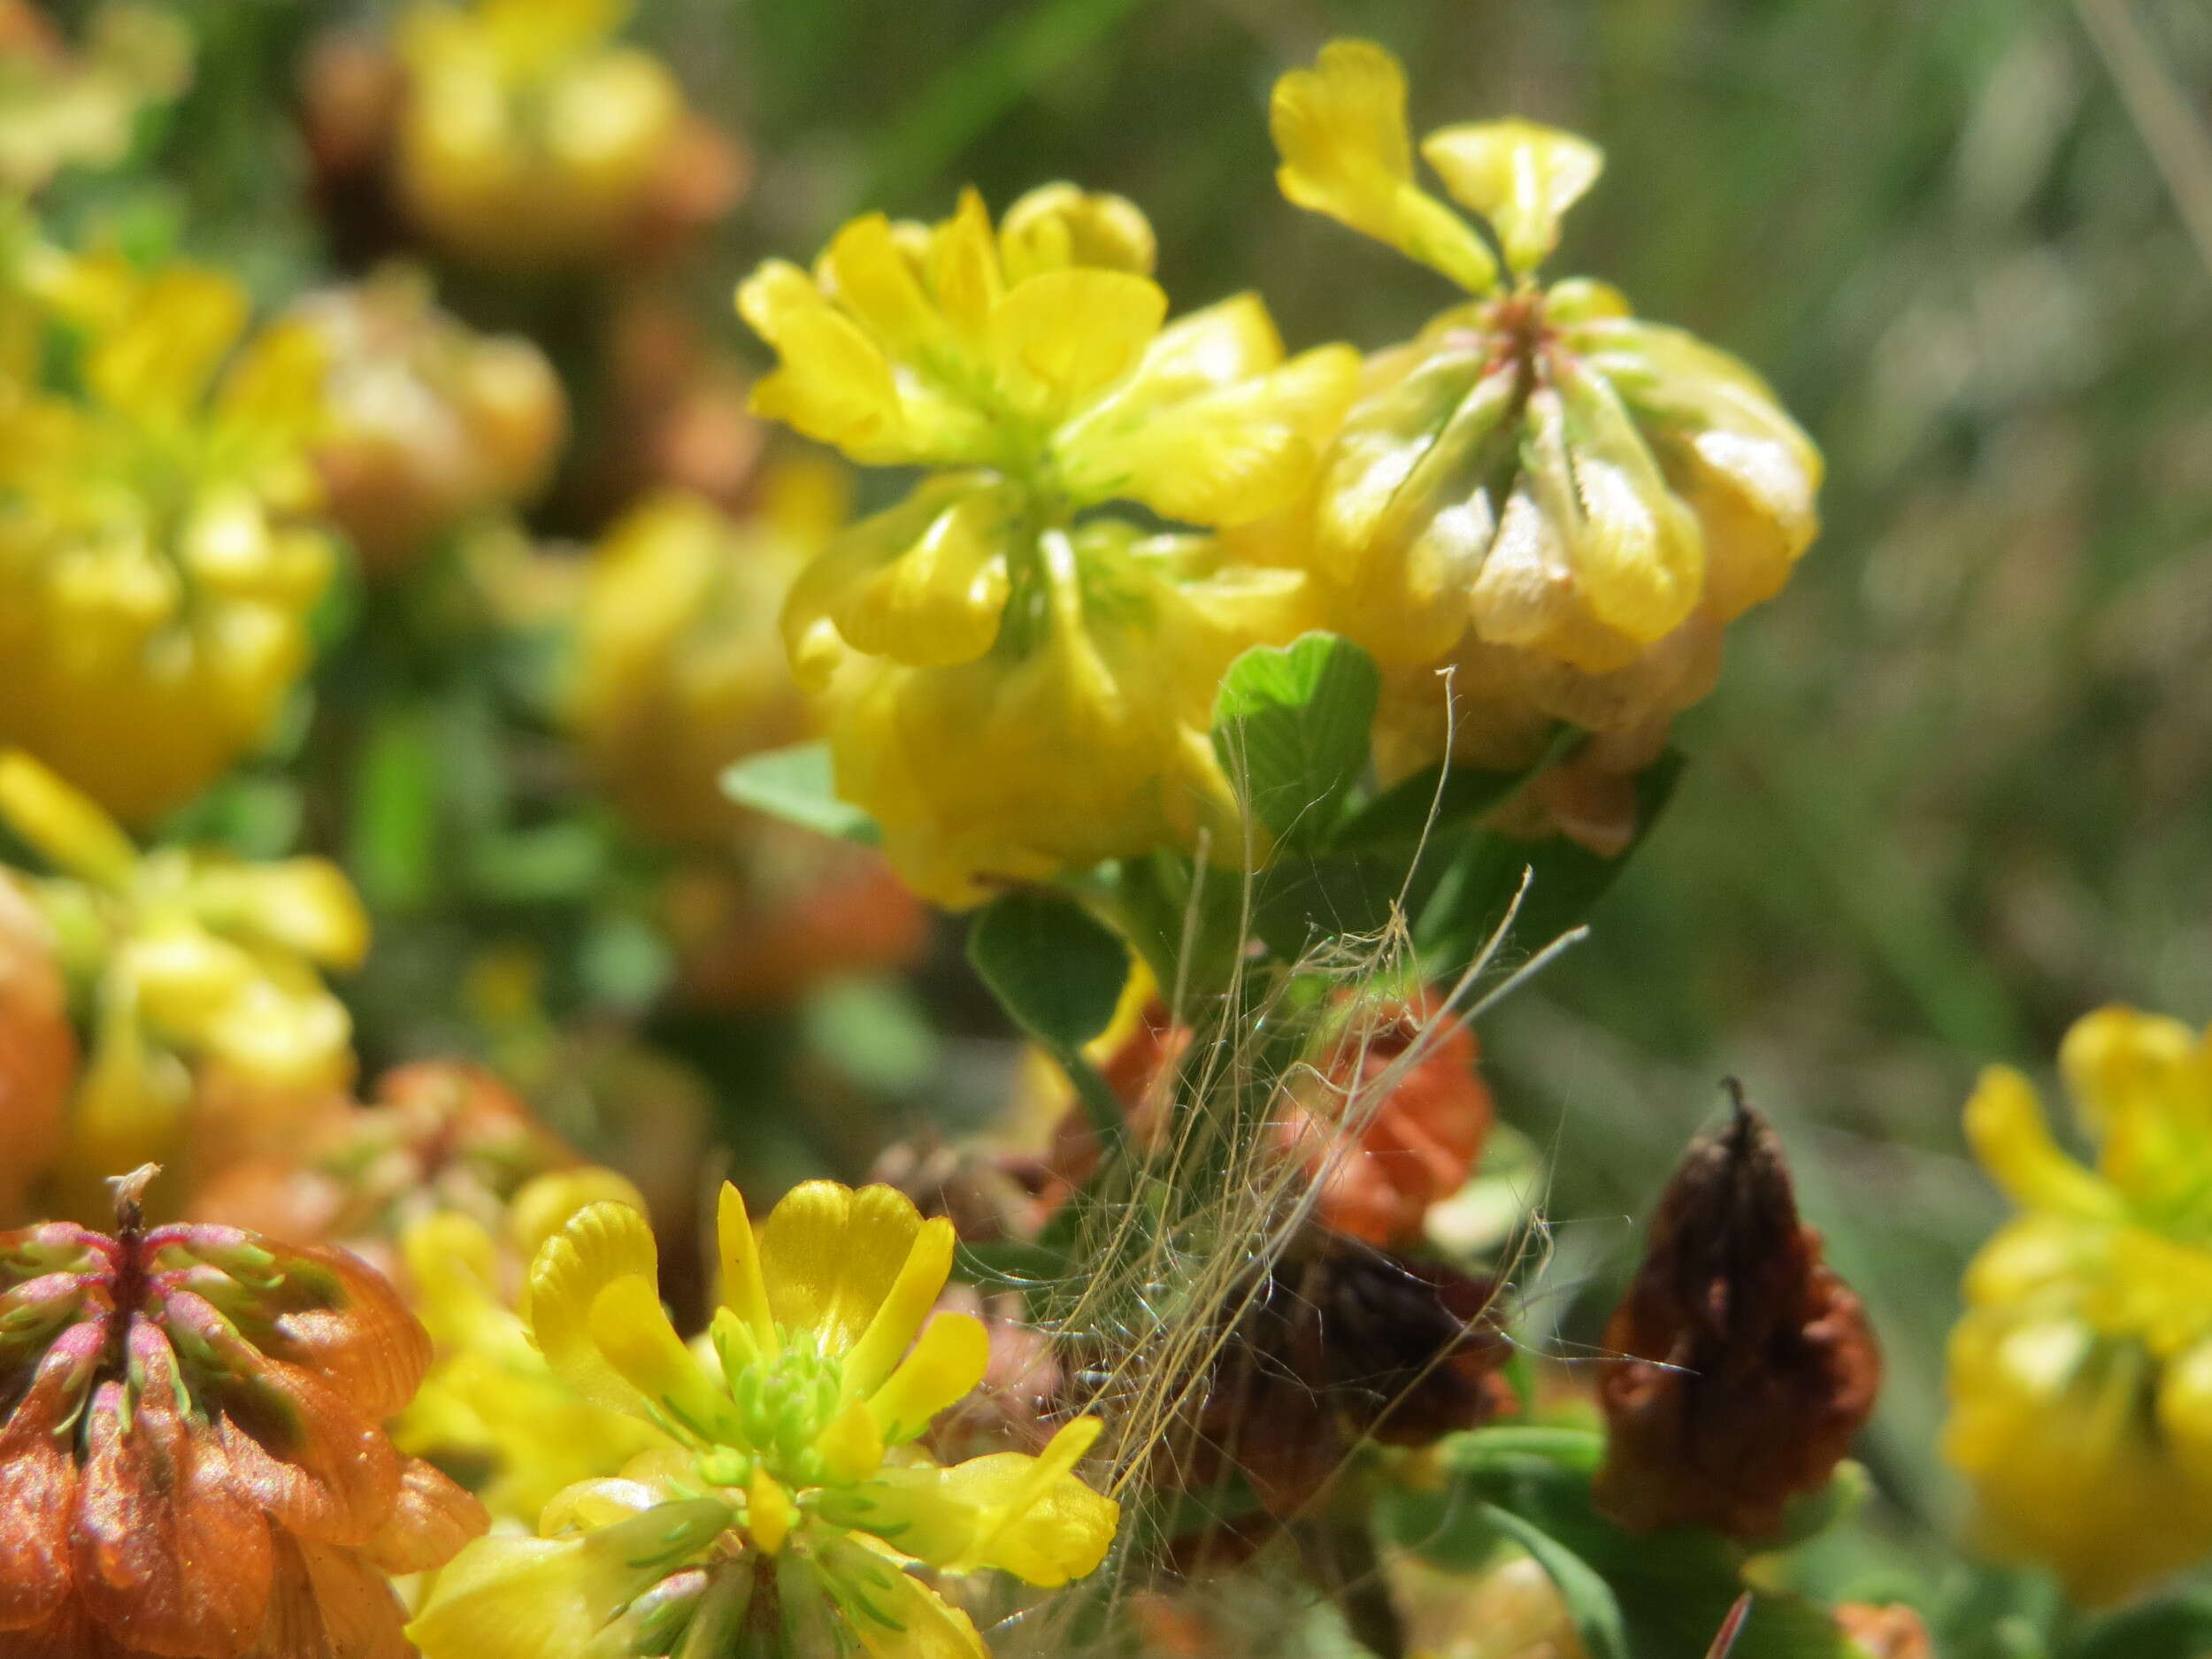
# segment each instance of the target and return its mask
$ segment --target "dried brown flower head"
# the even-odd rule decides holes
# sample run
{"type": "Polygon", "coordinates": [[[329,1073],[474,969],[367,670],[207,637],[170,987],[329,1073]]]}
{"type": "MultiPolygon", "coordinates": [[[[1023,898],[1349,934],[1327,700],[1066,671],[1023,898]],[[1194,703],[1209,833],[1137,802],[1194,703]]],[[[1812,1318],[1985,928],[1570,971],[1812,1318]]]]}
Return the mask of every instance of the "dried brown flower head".
{"type": "Polygon", "coordinates": [[[1732,1085],[1736,1113],[1726,1128],[1692,1145],[1663,1194],[1639,1274],[1607,1327],[1598,1387],[1609,1429],[1607,1455],[1594,1488],[1601,1507],[1631,1531],[1701,1525],[1749,1541],[1778,1532],[1788,1500],[1822,1486],[1872,1410],[1880,1377],[1880,1356],[1860,1300],[1822,1260],[1819,1234],[1801,1222],[1778,1137],[1732,1085]]]}
{"type": "Polygon", "coordinates": [[[486,1524],[477,1502],[426,1464],[397,1454],[379,1425],[410,1399],[429,1359],[429,1340],[380,1277],[341,1251],[280,1246],[233,1228],[182,1225],[143,1230],[136,1205],[149,1167],[119,1187],[119,1227],[113,1236],[55,1222],[0,1235],[0,1649],[19,1659],[388,1659],[404,1652],[402,1609],[384,1576],[440,1566],[486,1524]]]}
{"type": "Polygon", "coordinates": [[[1416,1445],[1488,1420],[1505,1400],[1497,1372],[1511,1348],[1498,1322],[1499,1286],[1448,1268],[1389,1255],[1356,1240],[1316,1229],[1302,1237],[1231,1300],[1236,1319],[1206,1381],[1189,1435],[1170,1438],[1175,1484],[1202,1490],[1233,1469],[1246,1477],[1271,1517],[1289,1521],[1306,1513],[1361,1440],[1416,1445]]]}

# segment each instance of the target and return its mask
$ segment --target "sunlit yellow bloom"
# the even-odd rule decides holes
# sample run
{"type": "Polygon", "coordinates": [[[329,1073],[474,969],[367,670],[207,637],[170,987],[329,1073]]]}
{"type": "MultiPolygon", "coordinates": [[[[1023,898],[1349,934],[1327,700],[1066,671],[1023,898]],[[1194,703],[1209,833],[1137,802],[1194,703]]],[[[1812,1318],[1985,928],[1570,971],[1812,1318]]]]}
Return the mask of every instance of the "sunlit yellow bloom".
{"type": "Polygon", "coordinates": [[[895,1190],[812,1182],[788,1193],[757,1233],[734,1188],[725,1187],[721,1209],[722,1295],[704,1359],[678,1339],[658,1302],[653,1237],[635,1210],[605,1203],[585,1210],[544,1248],[533,1269],[525,1314],[552,1369],[589,1398],[649,1420],[675,1444],[637,1458],[622,1479],[586,1482],[557,1497],[540,1519],[541,1538],[486,1538],[447,1571],[410,1633],[428,1659],[536,1659],[542,1654],[684,1653],[703,1659],[745,1651],[864,1652],[904,1659],[985,1659],[973,1625],[910,1569],[956,1574],[994,1569],[1048,1587],[1088,1574],[1104,1558],[1118,1511],[1071,1472],[1101,1428],[1089,1417],[1065,1425],[1041,1455],[999,1453],[940,1468],[911,1445],[934,1415],[974,1388],[985,1372],[988,1341],[978,1320],[930,1311],[948,1277],[955,1241],[949,1222],[924,1219],[895,1190]]]}
{"type": "Polygon", "coordinates": [[[89,1019],[91,1041],[68,1132],[63,1173],[72,1193],[101,1203],[100,1178],[142,1162],[172,1160],[190,1151],[184,1138],[198,1069],[207,1067],[242,1084],[309,1097],[343,1086],[353,1071],[349,1014],[323,982],[319,970],[357,966],[367,948],[366,916],[341,872],[320,858],[247,864],[211,852],[166,848],[142,855],[100,808],[21,751],[0,750],[0,819],[58,872],[27,885],[58,937],[63,965],[89,1019]]]}
{"type": "Polygon", "coordinates": [[[73,50],[65,46],[29,0],[0,0],[0,189],[27,193],[37,189],[66,165],[113,166],[127,156],[140,111],[180,92],[190,76],[190,37],[179,16],[157,6],[110,2],[92,12],[81,43],[73,50]]]}
{"type": "Polygon", "coordinates": [[[396,144],[399,188],[411,211],[441,242],[470,259],[501,267],[554,265],[611,254],[635,221],[685,117],[682,94],[665,65],[648,53],[615,42],[632,9],[626,0],[479,0],[468,6],[424,0],[405,15],[398,35],[409,84],[396,144]]]}
{"type": "Polygon", "coordinates": [[[313,448],[332,517],[348,532],[371,575],[403,571],[470,515],[523,502],[545,483],[566,424],[565,402],[551,366],[535,345],[519,335],[479,336],[435,306],[426,278],[396,266],[358,284],[324,290],[300,302],[290,315],[313,331],[327,357],[327,418],[313,448]]]}
{"type": "Polygon", "coordinates": [[[2084,1603],[2109,1602],[2212,1553],[2212,1038],[2170,1019],[2113,1006],[2078,1021],[2062,1047],[2059,1064],[2084,1131],[2100,1148],[2093,1171],[2076,1162],[2054,1141],[2032,1085],[2010,1068],[1989,1068],[1966,1108],[1966,1131],[1981,1162],[2023,1213],[1991,1238],[1967,1271],[1966,1311],[1950,1339],[1951,1412],[1943,1449],[1974,1485],[1981,1540],[1993,1554],[2050,1564],[2084,1603]]]}
{"type": "Polygon", "coordinates": [[[928,668],[878,657],[853,658],[830,684],[831,741],[839,789],[875,817],[899,872],[924,895],[950,906],[974,903],[1004,879],[1038,879],[1156,846],[1194,846],[1203,831],[1217,860],[1240,861],[1246,851],[1235,799],[1207,734],[1221,673],[1252,642],[1286,640],[1321,622],[1306,585],[1293,573],[1227,565],[1206,537],[1148,536],[1109,519],[1040,538],[1041,590],[988,654],[971,663],[928,668]]]}
{"type": "Polygon", "coordinates": [[[588,1202],[608,1201],[643,1208],[633,1187],[611,1171],[588,1169],[543,1175],[522,1187],[511,1201],[502,1240],[472,1217],[441,1210],[408,1225],[399,1238],[410,1306],[429,1332],[435,1356],[419,1391],[391,1428],[395,1444],[463,1477],[494,1517],[531,1526],[558,1492],[580,1481],[613,1476],[635,1455],[671,1442],[649,1422],[588,1400],[547,1366],[518,1311],[520,1263],[588,1202]]]}
{"type": "Polygon", "coordinates": [[[1710,687],[1722,625],[1778,590],[1816,531],[1820,456],[1747,367],[1679,330],[1636,319],[1618,293],[1585,279],[1540,285],[1534,271],[1556,243],[1561,217],[1599,176],[1601,152],[1577,136],[1518,120],[1455,126],[1429,134],[1419,150],[1470,219],[1419,187],[1405,121],[1405,77],[1394,57],[1366,41],[1338,41],[1276,85],[1271,111],[1285,195],[1430,265],[1475,296],[1436,317],[1412,342],[1373,356],[1309,502],[1253,534],[1252,546],[1314,571],[1330,589],[1333,623],[1401,672],[1402,741],[1433,758],[1442,749],[1442,695],[1431,665],[1455,666],[1458,752],[1493,764],[1532,754],[1552,719],[1615,732],[1669,716],[1710,687]]]}
{"type": "Polygon", "coordinates": [[[580,607],[571,715],[601,784],[627,816],[648,833],[680,843],[725,843],[740,815],[718,786],[723,771],[749,753],[796,741],[807,733],[810,717],[785,655],[778,624],[786,594],[801,566],[843,523],[844,482],[826,464],[790,464],[771,474],[762,512],[735,520],[703,498],[672,493],[652,498],[630,511],[608,531],[594,556],[580,607]]]}
{"type": "Polygon", "coordinates": [[[1296,501],[1350,394],[1357,361],[1348,347],[1325,347],[1288,360],[1263,303],[1240,295],[1171,323],[1152,270],[1152,231],[1134,205],[1056,183],[1018,201],[996,231],[972,190],[952,218],[931,227],[869,215],[844,227],[809,273],[771,260],[740,288],[740,311],[781,358],[755,395],[757,406],[864,462],[944,468],[898,506],[855,526],[812,561],[792,589],[783,626],[802,682],[831,688],[839,790],[879,818],[893,863],[922,890],[949,903],[973,902],[995,879],[1030,878],[1167,841],[1187,845],[1199,826],[1234,819],[1203,737],[1220,669],[1244,646],[1288,638],[1310,620],[1302,573],[1244,570],[1189,536],[1147,541],[1121,521],[1077,516],[1110,503],[1133,503],[1184,526],[1248,525],[1296,501]]]}
{"type": "Polygon", "coordinates": [[[0,701],[0,741],[27,747],[127,820],[140,821],[190,798],[261,738],[308,658],[307,613],[328,580],[334,555],[326,535],[306,518],[319,493],[303,448],[319,410],[322,361],[312,335],[297,326],[274,326],[239,349],[249,311],[244,289],[220,273],[180,264],[142,274],[112,257],[67,259],[35,249],[24,254],[27,280],[52,331],[77,342],[79,394],[24,392],[0,413],[0,661],[7,664],[7,696],[0,701]]]}

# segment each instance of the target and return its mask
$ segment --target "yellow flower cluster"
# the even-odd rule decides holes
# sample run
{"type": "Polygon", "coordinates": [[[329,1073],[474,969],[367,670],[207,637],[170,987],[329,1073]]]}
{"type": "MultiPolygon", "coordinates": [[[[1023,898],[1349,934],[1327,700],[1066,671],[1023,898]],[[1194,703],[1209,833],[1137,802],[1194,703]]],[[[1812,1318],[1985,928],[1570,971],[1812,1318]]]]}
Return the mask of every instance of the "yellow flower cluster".
{"type": "Polygon", "coordinates": [[[827,542],[845,518],[845,477],[827,464],[792,463],[774,470],[766,481],[760,511],[735,520],[703,498],[674,492],[649,499],[623,515],[596,548],[580,604],[571,717],[601,785],[630,818],[649,834],[679,844],[711,845],[726,841],[739,814],[718,786],[723,770],[749,754],[796,741],[810,729],[810,716],[785,657],[777,622],[787,594],[803,563],[827,542]]]}
{"type": "Polygon", "coordinates": [[[180,263],[142,273],[112,255],[70,258],[18,238],[0,283],[0,663],[7,664],[8,695],[0,702],[0,741],[29,749],[127,821],[143,821],[195,795],[262,737],[308,657],[307,615],[331,576],[333,547],[309,518],[319,492],[303,447],[320,410],[322,361],[311,334],[296,326],[272,327],[240,349],[250,311],[244,289],[226,275],[180,263]],[[55,333],[79,347],[78,393],[50,392],[37,378],[42,343],[55,333]]]}
{"type": "Polygon", "coordinates": [[[1217,829],[1227,852],[1236,815],[1205,735],[1219,672],[1247,645],[1287,638],[1316,620],[1300,574],[1238,564],[1204,534],[1149,535],[1127,518],[1094,511],[1121,502],[1204,529],[1251,523],[1296,500],[1350,394],[1357,362],[1348,347],[1325,348],[1289,360],[1262,303],[1243,294],[1169,324],[1148,222],[1126,201],[1056,184],[1022,197],[995,230],[973,191],[934,227],[865,216],[839,232],[810,273],[771,260],[740,288],[741,314],[780,352],[780,366],[757,389],[756,406],[866,463],[937,468],[903,503],[857,525],[811,562],[790,594],[784,630],[801,681],[827,693],[839,788],[880,822],[889,856],[918,889],[947,903],[975,902],[995,879],[1032,879],[1217,829]]]}
{"type": "Polygon", "coordinates": [[[393,266],[361,283],[326,289],[301,300],[289,315],[315,335],[326,359],[326,417],[312,449],[333,519],[347,532],[371,577],[402,572],[470,515],[519,504],[546,482],[566,425],[565,399],[551,366],[534,343],[519,335],[478,336],[434,304],[429,283],[418,273],[393,266]]]}
{"type": "Polygon", "coordinates": [[[1419,151],[1471,221],[1423,189],[1415,176],[1402,66],[1373,43],[1340,40],[1275,86],[1271,112],[1284,194],[1437,270],[1474,297],[1438,315],[1410,342],[1368,358],[1355,401],[1307,502],[1258,534],[1265,550],[1315,572],[1335,626],[1394,668],[1381,747],[1400,770],[1439,757],[1448,722],[1436,670],[1451,669],[1453,748],[1479,764],[1513,764],[1532,757],[1555,719],[1608,733],[1663,723],[1711,687],[1724,624],[1778,590],[1815,533],[1820,456],[1750,369],[1679,330],[1636,319],[1617,291],[1586,279],[1540,286],[1534,271],[1556,244],[1562,216],[1599,176],[1601,152],[1572,134],[1516,120],[1446,127],[1426,136],[1419,151]]]}
{"type": "Polygon", "coordinates": [[[521,1273],[544,1241],[594,1202],[644,1207],[634,1187],[611,1170],[587,1168],[543,1174],[525,1184],[508,1203],[498,1232],[465,1212],[442,1208],[404,1226],[398,1240],[410,1306],[432,1337],[434,1359],[415,1397],[391,1425],[395,1445],[470,1478],[466,1481],[494,1517],[532,1527],[557,1493],[580,1481],[611,1476],[638,1453],[672,1443],[651,1423],[589,1400],[549,1368],[518,1310],[521,1273]]]}
{"type": "Polygon", "coordinates": [[[1949,1359],[1952,1406],[1943,1450],[1973,1485],[1981,1541],[1996,1555],[2052,1565],[2081,1602],[2108,1603],[2212,1553],[2212,1036],[2169,1019],[2113,1006],[2085,1017],[2065,1037],[2059,1067],[2098,1156],[2093,1170],[2077,1163],[2055,1143],[2031,1083],[2009,1067],[1988,1069],[1965,1110],[1966,1130],[1978,1158],[2022,1212],[1986,1242],[1965,1275],[1966,1311],[1952,1334],[1949,1359]]]}
{"type": "Polygon", "coordinates": [[[679,1340],[658,1301],[656,1245],[641,1215],[618,1203],[587,1207],[538,1253],[525,1305],[532,1336],[551,1369],[588,1399],[649,1423],[667,1442],[634,1458],[621,1478],[581,1482],[548,1504],[536,1538],[493,1535],[472,1543],[443,1573],[410,1633],[427,1659],[537,1659],[543,1654],[847,1653],[857,1648],[882,1659],[987,1659],[974,1625],[910,1569],[956,1575],[992,1569],[1048,1587],[1087,1575],[1104,1558],[1118,1511],[1071,1472],[1101,1427],[1088,1417],[1064,1426],[1041,1455],[998,1453],[941,1468],[912,1445],[936,1414],[977,1386],[987,1364],[987,1336],[974,1318],[930,1312],[949,1273],[954,1240],[949,1221],[927,1221],[894,1188],[810,1182],[787,1193],[757,1233],[734,1188],[725,1187],[721,1203],[722,1305],[699,1352],[679,1340]]]}
{"type": "Polygon", "coordinates": [[[413,217],[441,242],[468,259],[500,268],[556,265],[606,253],[630,230],[686,113],[682,94],[667,68],[654,57],[614,40],[632,9],[626,0],[478,0],[471,6],[422,0],[402,19],[397,46],[407,72],[407,92],[397,134],[397,185],[413,217]]]}
{"type": "Polygon", "coordinates": [[[191,74],[191,39],[180,18],[164,8],[115,0],[94,8],[74,50],[67,47],[31,0],[0,0],[0,190],[25,195],[38,189],[66,166],[111,167],[127,154],[137,118],[146,107],[180,92],[191,74]]]}
{"type": "Polygon", "coordinates": [[[88,1015],[92,1036],[60,1159],[64,1200],[71,1210],[97,1214],[107,1202],[100,1180],[117,1170],[210,1149],[185,1144],[188,1113],[212,1080],[269,1102],[313,1102],[345,1086],[353,1069],[350,1018],[318,970],[356,966],[367,949],[367,921],[357,897],[337,868],[315,857],[256,865],[174,847],[142,854],[93,802],[22,752],[0,750],[0,821],[47,859],[58,873],[27,884],[55,936],[62,965],[88,1015]]]}

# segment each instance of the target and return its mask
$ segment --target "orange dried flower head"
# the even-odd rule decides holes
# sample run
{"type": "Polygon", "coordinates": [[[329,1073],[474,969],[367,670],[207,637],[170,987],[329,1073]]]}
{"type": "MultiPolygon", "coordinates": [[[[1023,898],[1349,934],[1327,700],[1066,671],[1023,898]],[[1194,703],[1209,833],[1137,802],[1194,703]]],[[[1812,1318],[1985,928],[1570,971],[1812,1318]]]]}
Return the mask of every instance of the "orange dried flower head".
{"type": "Polygon", "coordinates": [[[505,1201],[530,1178],[580,1163],[573,1150],[535,1120],[524,1102],[487,1070],[463,1062],[425,1060],[384,1073],[371,1104],[329,1121],[293,1156],[242,1165],[202,1189],[192,1209],[196,1218],[246,1226],[289,1240],[343,1243],[375,1256],[410,1219],[434,1210],[457,1210],[489,1225],[500,1222],[505,1201]]]}
{"type": "Polygon", "coordinates": [[[383,1576],[440,1566],[486,1524],[478,1503],[432,1468],[396,1452],[379,1425],[410,1399],[429,1359],[429,1340],[384,1280],[337,1250],[284,1247],[233,1228],[185,1225],[143,1230],[132,1183],[120,1183],[119,1224],[113,1236],[53,1222],[0,1236],[0,1647],[17,1659],[381,1659],[402,1651],[403,1609],[383,1576]]]}
{"type": "Polygon", "coordinates": [[[1594,1488],[1601,1507],[1634,1532],[1678,1525],[1705,1525],[1748,1541],[1777,1534],[1788,1500],[1823,1486],[1874,1408],[1881,1357],[1859,1298],[1822,1260],[1819,1234],[1801,1223],[1778,1137],[1738,1095],[1732,1123],[1689,1148],[1662,1198],[1643,1263],[1606,1331],[1598,1390],[1609,1428],[1607,1455],[1594,1488]]]}

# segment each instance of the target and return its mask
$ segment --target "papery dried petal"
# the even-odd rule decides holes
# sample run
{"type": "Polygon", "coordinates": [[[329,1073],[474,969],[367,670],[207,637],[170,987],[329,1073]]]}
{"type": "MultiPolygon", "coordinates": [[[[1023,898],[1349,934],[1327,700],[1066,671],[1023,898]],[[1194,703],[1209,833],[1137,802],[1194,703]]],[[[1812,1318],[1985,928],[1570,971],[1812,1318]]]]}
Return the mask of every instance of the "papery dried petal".
{"type": "Polygon", "coordinates": [[[105,1323],[99,1321],[75,1327],[54,1343],[40,1363],[28,1390],[0,1428],[0,1631],[16,1631],[42,1624],[52,1617],[68,1594],[72,1582],[71,1527],[79,1479],[69,1441],[61,1431],[77,1404],[105,1338],[105,1323]]]}
{"type": "Polygon", "coordinates": [[[417,1457],[403,1461],[397,1497],[380,1530],[363,1547],[363,1558],[386,1573],[401,1574],[426,1571],[449,1562],[467,1541],[483,1533],[490,1522],[483,1503],[442,1472],[417,1457]]]}
{"type": "Polygon", "coordinates": [[[148,1364],[150,1384],[129,1412],[122,1381],[101,1384],[87,1425],[88,1460],[81,1476],[73,1541],[76,1594],[91,1617],[152,1652],[230,1659],[248,1651],[262,1624],[272,1586],[272,1548],[267,1520],[232,1486],[227,1463],[206,1426],[192,1425],[180,1413],[174,1389],[157,1364],[148,1364]]]}

